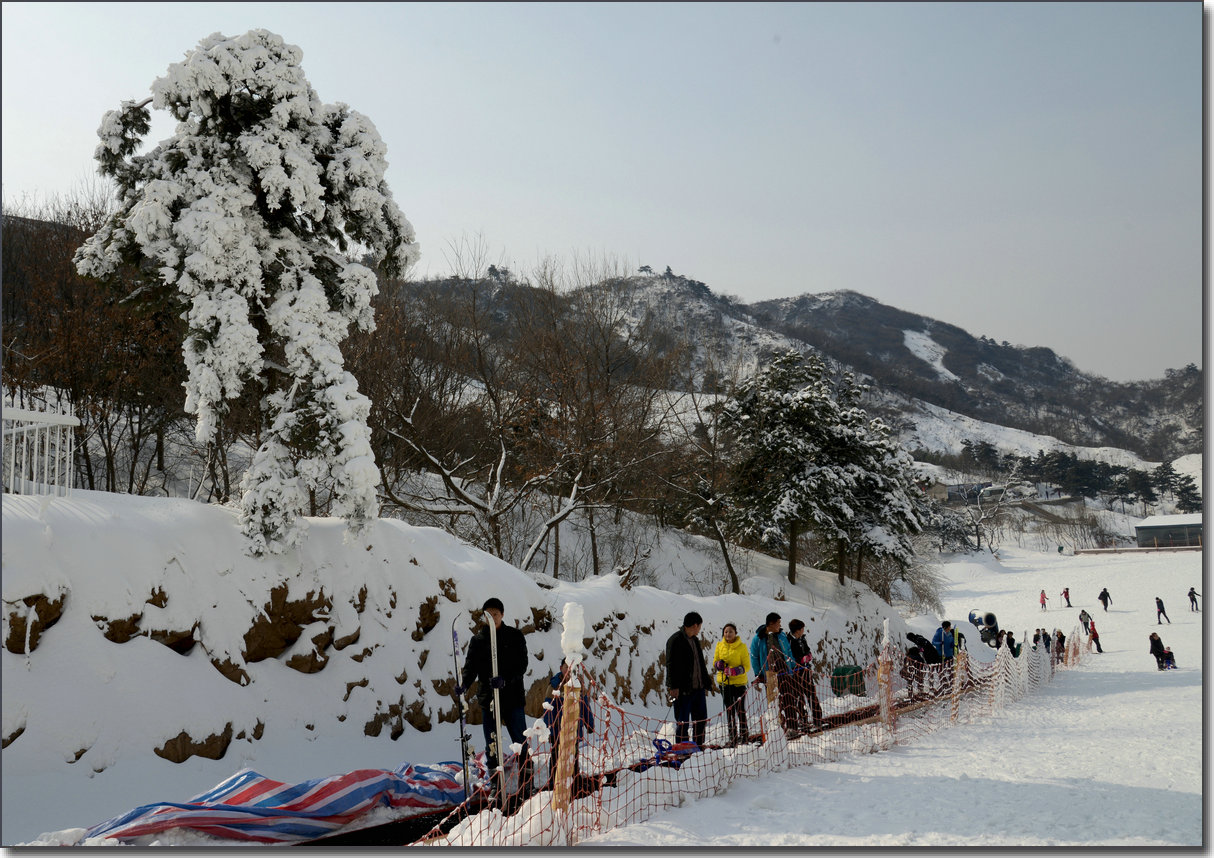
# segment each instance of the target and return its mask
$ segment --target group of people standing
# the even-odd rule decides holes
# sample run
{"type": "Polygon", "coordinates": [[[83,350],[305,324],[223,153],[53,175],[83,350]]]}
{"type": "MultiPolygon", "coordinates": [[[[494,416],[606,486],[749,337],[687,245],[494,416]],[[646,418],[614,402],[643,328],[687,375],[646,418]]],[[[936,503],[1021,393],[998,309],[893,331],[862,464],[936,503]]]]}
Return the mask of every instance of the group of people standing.
{"type": "MultiPolygon", "coordinates": [[[[734,623],[725,623],[709,669],[699,637],[704,620],[693,610],[666,643],[666,688],[676,721],[676,743],[691,740],[703,748],[707,723],[707,692],[721,690],[730,746],[751,741],[745,701],[751,671],[756,685],[766,684],[769,700],[778,700],[781,724],[790,740],[826,724],[816,685],[812,655],[802,619],[793,619],[786,634],[779,613],[771,612],[745,645],[734,623]]],[[[476,681],[490,771],[498,767],[497,722],[520,747],[520,783],[530,786],[533,772],[526,738],[524,677],[528,666],[527,642],[521,630],[503,623],[504,606],[500,599],[490,597],[482,608],[488,620],[471,640],[456,693],[460,696],[476,681]],[[491,638],[496,637],[496,671],[492,665],[491,638]]],[[[905,669],[920,684],[931,665],[948,665],[964,645],[963,636],[945,619],[931,642],[914,634],[905,669]]],[[[560,717],[559,690],[570,674],[565,661],[550,680],[557,705],[547,708],[544,718],[556,758],[560,717]]],[[[1036,629],[1032,643],[1049,651],[1052,659],[1065,661],[1065,635],[1059,630],[1036,629]]],[[[1159,670],[1175,669],[1175,658],[1156,633],[1149,634],[1150,652],[1156,659],[1159,670]]],[[[1103,653],[1096,624],[1085,608],[1078,614],[1090,649],[1103,653]]],[[[594,730],[594,718],[587,699],[583,698],[576,738],[594,730]]],[[[1010,632],[999,631],[996,646],[1009,648],[1016,657],[1020,649],[1010,632]]],[[[1192,586],[1187,593],[1191,611],[1200,612],[1197,600],[1201,595],[1192,586]]],[[[1170,622],[1161,599],[1156,596],[1157,623],[1170,622]]],[[[1097,597],[1106,612],[1112,598],[1104,587],[1097,597]]],[[[1046,610],[1048,598],[1043,589],[1039,597],[1042,610],[1046,610]]],[[[1070,608],[1069,587],[1060,593],[1070,608]]],[[[549,766],[549,788],[555,767],[549,766]]]]}
{"type": "Polygon", "coordinates": [[[725,623],[721,638],[714,648],[711,674],[698,638],[704,621],[694,610],[685,616],[682,627],[669,638],[666,645],[666,686],[676,722],[676,743],[691,741],[703,748],[707,722],[707,693],[720,687],[726,716],[729,745],[734,746],[750,741],[745,699],[751,671],[755,673],[754,684],[767,684],[769,698],[778,699],[782,726],[789,740],[798,738],[825,721],[817,692],[809,644],[805,637],[805,623],[798,619],[791,620],[788,634],[782,630],[782,617],[774,612],[768,614],[764,624],[757,628],[748,646],[741,641],[735,623],[725,623]]]}

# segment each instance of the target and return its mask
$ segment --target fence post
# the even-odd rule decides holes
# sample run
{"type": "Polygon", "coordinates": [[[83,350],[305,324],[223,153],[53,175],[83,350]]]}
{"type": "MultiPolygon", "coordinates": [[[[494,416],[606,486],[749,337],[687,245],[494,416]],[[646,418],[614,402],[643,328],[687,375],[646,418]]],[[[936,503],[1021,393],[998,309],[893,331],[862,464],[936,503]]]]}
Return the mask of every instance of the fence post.
{"type": "Polygon", "coordinates": [[[885,619],[885,639],[881,644],[881,653],[877,660],[877,691],[881,712],[881,721],[890,735],[890,745],[895,744],[894,685],[894,655],[890,641],[890,621],[885,619]]]}
{"type": "Polygon", "coordinates": [[[578,730],[580,715],[582,689],[571,671],[569,680],[562,687],[561,721],[559,727],[559,751],[555,765],[553,804],[559,826],[565,828],[566,846],[575,845],[576,840],[570,808],[572,801],[572,786],[575,759],[578,752],[578,730]]]}

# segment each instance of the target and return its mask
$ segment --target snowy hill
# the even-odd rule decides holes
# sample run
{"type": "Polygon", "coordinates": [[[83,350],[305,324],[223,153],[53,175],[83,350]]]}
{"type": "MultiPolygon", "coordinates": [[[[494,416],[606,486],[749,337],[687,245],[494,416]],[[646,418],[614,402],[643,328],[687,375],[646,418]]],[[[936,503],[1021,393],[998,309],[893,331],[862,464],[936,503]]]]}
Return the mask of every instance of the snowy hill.
{"type": "Polygon", "coordinates": [[[706,640],[714,644],[725,621],[753,630],[770,610],[804,619],[826,663],[866,663],[877,651],[884,618],[898,636],[908,625],[864,586],[805,568],[796,587],[780,580],[784,563],[752,558],[742,595],[686,596],[645,586],[623,589],[616,574],[573,583],[534,578],[439,531],[382,519],[367,535],[348,540],[341,521],[313,518],[301,548],[277,557],[249,558],[230,509],[187,501],[77,491],[71,499],[3,495],[3,843],[26,842],[43,832],[90,825],[150,800],[196,795],[249,764],[280,780],[300,780],[353,770],[457,758],[451,628],[465,645],[474,626],[473,614],[490,594],[504,599],[507,619],[526,633],[530,652],[528,714],[538,717],[548,678],[560,661],[560,618],[568,601],[580,603],[591,630],[589,667],[622,707],[659,716],[665,711],[661,659],[666,640],[690,609],[704,615],[706,640]]]}
{"type": "Polygon", "coordinates": [[[903,311],[850,291],[810,294],[747,305],[713,294],[704,283],[669,274],[632,277],[634,320],[659,319],[663,330],[678,334],[691,332],[697,355],[697,368],[739,365],[744,373],[776,351],[790,348],[817,350],[832,366],[855,372],[873,386],[871,410],[900,432],[905,447],[914,448],[915,430],[931,432],[932,415],[943,413],[967,419],[972,440],[996,440],[981,432],[984,426],[1000,426],[1049,440],[1038,450],[1062,446],[1122,449],[1141,460],[1156,461],[1200,451],[1204,432],[1204,388],[1201,371],[1195,367],[1174,370],[1164,379],[1121,384],[1079,371],[1068,360],[1046,348],[1000,344],[940,321],[903,311]]]}

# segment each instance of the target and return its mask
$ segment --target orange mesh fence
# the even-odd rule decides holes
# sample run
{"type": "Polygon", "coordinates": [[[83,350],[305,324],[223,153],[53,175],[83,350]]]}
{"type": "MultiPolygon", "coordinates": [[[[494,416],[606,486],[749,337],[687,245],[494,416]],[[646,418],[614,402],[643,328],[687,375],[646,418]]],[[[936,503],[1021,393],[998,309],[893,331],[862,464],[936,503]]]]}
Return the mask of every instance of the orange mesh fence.
{"type": "MultiPolygon", "coordinates": [[[[552,728],[537,718],[528,733],[528,758],[520,762],[521,746],[512,746],[505,759],[505,788],[492,795],[482,752],[474,758],[472,796],[421,839],[417,845],[484,846],[572,845],[592,834],[645,820],[667,808],[724,791],[733,780],[884,749],[914,740],[944,726],[991,716],[1053,679],[1057,671],[1078,666],[1087,653],[1077,627],[1062,650],[1024,643],[1018,657],[1006,648],[999,649],[993,662],[978,662],[963,650],[944,664],[928,665],[907,659],[904,651],[887,641],[878,658],[869,665],[837,668],[828,674],[805,669],[777,677],[775,689],[750,683],[734,708],[689,725],[689,741],[681,741],[671,708],[661,718],[626,711],[613,703],[591,672],[579,665],[577,680],[562,687],[561,718],[551,718],[552,728]],[[593,712],[594,730],[580,716],[582,706],[575,695],[585,695],[593,712]]],[[[720,708],[720,695],[709,695],[709,708],[720,708]]]]}

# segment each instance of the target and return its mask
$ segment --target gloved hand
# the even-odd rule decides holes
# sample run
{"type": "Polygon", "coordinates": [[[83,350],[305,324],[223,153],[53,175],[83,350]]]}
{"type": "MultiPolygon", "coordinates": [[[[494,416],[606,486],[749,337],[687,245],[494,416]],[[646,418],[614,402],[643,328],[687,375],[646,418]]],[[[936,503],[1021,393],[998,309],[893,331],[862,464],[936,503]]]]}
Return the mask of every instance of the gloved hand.
{"type": "Polygon", "coordinates": [[[809,665],[812,661],[812,656],[809,654],[807,654],[801,657],[801,664],[805,665],[809,665]]]}
{"type": "Polygon", "coordinates": [[[456,696],[462,696],[466,690],[464,686],[457,684],[454,689],[456,696]]]}
{"type": "Polygon", "coordinates": [[[500,677],[493,677],[490,682],[491,688],[498,689],[504,689],[506,682],[504,678],[499,676],[500,677]]]}
{"type": "Polygon", "coordinates": [[[718,660],[714,662],[714,669],[719,672],[723,672],[725,669],[725,662],[722,660],[718,660]]]}

